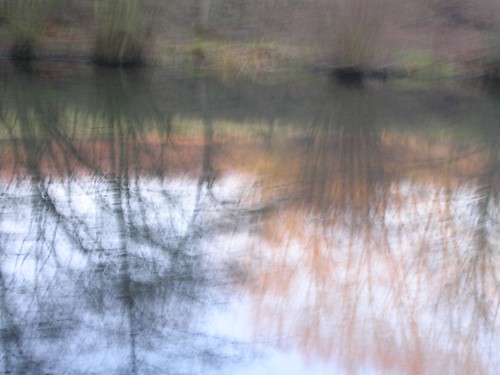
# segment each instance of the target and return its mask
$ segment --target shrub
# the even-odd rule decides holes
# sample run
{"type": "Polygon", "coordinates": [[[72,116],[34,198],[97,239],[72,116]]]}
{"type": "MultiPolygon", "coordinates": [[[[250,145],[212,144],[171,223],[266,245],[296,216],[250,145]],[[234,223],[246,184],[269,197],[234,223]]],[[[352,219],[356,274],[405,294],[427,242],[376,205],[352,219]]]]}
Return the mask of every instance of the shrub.
{"type": "Polygon", "coordinates": [[[500,76],[500,4],[495,3],[486,8],[489,16],[487,34],[485,46],[482,58],[482,68],[486,77],[498,80],[500,76]]]}
{"type": "Polygon", "coordinates": [[[34,48],[39,42],[42,34],[44,23],[51,10],[54,3],[52,0],[4,0],[3,16],[8,26],[9,31],[13,39],[13,44],[11,47],[10,54],[13,59],[24,60],[30,60],[34,58],[34,48]]]}
{"type": "Polygon", "coordinates": [[[347,69],[362,70],[373,63],[382,25],[383,13],[381,9],[381,0],[332,0],[325,3],[324,10],[325,18],[320,39],[324,50],[334,68],[343,69],[347,69]]]}
{"type": "Polygon", "coordinates": [[[95,0],[95,13],[96,35],[94,51],[94,61],[99,64],[113,66],[131,66],[142,65],[145,60],[145,54],[146,48],[151,39],[150,27],[152,20],[152,16],[148,17],[142,1],[138,0],[95,0]]]}

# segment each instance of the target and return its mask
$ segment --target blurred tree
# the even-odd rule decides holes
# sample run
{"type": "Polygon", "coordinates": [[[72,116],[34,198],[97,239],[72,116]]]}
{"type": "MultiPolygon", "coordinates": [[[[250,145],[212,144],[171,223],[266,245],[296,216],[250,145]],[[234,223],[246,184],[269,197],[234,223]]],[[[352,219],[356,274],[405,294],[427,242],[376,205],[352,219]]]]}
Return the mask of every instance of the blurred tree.
{"type": "Polygon", "coordinates": [[[9,31],[13,39],[13,42],[10,49],[10,55],[13,59],[28,61],[34,59],[34,49],[40,40],[42,33],[45,20],[51,12],[54,4],[53,0],[44,1],[40,0],[4,0],[0,17],[5,19],[7,23],[9,31]]]}
{"type": "Polygon", "coordinates": [[[95,14],[96,36],[94,51],[94,60],[99,64],[115,66],[134,66],[144,64],[146,52],[153,42],[152,33],[153,27],[161,10],[159,3],[155,2],[132,0],[121,1],[117,0],[95,0],[95,14]]]}

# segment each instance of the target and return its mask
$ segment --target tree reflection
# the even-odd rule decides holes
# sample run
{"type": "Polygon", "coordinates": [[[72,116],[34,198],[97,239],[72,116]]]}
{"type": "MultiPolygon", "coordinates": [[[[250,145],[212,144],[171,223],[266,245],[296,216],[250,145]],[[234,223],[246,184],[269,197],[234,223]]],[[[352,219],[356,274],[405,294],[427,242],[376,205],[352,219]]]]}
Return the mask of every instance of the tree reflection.
{"type": "Polygon", "coordinates": [[[377,204],[383,204],[386,191],[384,163],[376,120],[376,110],[361,87],[347,87],[332,95],[319,111],[311,126],[309,135],[306,141],[306,148],[301,162],[307,187],[305,202],[317,211],[323,211],[332,218],[343,219],[349,217],[351,227],[364,224],[369,226],[379,211],[377,204]]]}
{"type": "Polygon", "coordinates": [[[452,138],[443,141],[416,134],[393,134],[384,132],[366,93],[351,89],[334,92],[329,103],[318,110],[307,138],[301,141],[303,151],[295,158],[284,151],[288,174],[270,173],[274,178],[268,186],[289,186],[286,194],[295,198],[290,208],[283,207],[265,220],[261,240],[256,240],[248,267],[257,272],[251,290],[256,331],[276,340],[278,347],[285,348],[296,345],[310,358],[339,361],[349,373],[356,373],[365,365],[402,374],[443,373],[487,373],[495,369],[498,359],[492,352],[498,341],[498,240],[496,232],[498,216],[498,134],[491,143],[476,139],[465,142],[452,138]]]}
{"type": "MultiPolygon", "coordinates": [[[[496,125],[485,124],[471,136],[455,132],[435,138],[433,130],[390,128],[389,106],[400,107],[399,92],[381,100],[369,87],[331,87],[329,92],[319,90],[306,101],[293,88],[253,87],[247,96],[258,95],[255,105],[232,85],[229,93],[214,90],[217,82],[206,79],[160,86],[167,94],[152,93],[148,76],[109,72],[90,82],[89,98],[66,100],[65,89],[24,76],[0,101],[2,133],[0,180],[0,296],[2,364],[5,372],[46,373],[207,373],[243,356],[242,346],[204,332],[202,327],[226,265],[234,279],[233,287],[249,291],[256,335],[263,335],[282,349],[298,348],[308,358],[339,362],[348,372],[355,373],[367,367],[404,374],[441,373],[487,373],[499,362],[494,350],[498,345],[498,135],[496,125]],[[218,131],[222,121],[256,124],[256,129],[238,127],[238,134],[223,139],[218,131]],[[239,173],[249,175],[244,194],[223,179],[239,173]],[[165,100],[176,95],[182,86],[184,104],[165,100]],[[190,117],[187,127],[179,130],[179,116],[190,117]],[[274,94],[271,108],[265,104],[268,90],[274,94]]],[[[420,98],[423,121],[441,114],[420,98]]],[[[394,111],[406,119],[408,110],[394,111]]]]}
{"type": "Polygon", "coordinates": [[[1,220],[0,303],[2,322],[3,367],[6,373],[76,372],[83,373],[201,373],[224,365],[226,361],[239,355],[238,346],[203,333],[201,323],[211,290],[217,286],[217,271],[203,254],[211,239],[214,225],[223,232],[224,210],[213,210],[217,200],[202,199],[216,185],[208,87],[201,81],[199,103],[203,113],[205,131],[202,151],[190,161],[196,168],[188,167],[186,177],[170,172],[167,162],[176,151],[175,141],[163,129],[171,114],[153,110],[141,111],[147,103],[133,103],[140,89],[142,80],[120,73],[117,80],[99,83],[96,100],[87,113],[67,105],[58,94],[37,87],[37,82],[28,82],[34,90],[26,91],[24,84],[7,102],[1,120],[9,133],[8,155],[12,161],[3,167],[1,220]],[[190,182],[199,173],[198,183],[190,182]],[[148,134],[155,134],[156,138],[148,139],[148,134]]]}

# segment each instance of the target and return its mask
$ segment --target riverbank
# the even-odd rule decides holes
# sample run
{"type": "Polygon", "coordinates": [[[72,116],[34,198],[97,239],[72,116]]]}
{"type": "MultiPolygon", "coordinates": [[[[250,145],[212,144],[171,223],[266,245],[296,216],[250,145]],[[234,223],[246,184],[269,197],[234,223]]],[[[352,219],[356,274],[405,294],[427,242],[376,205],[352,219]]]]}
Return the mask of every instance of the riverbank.
{"type": "MultiPolygon", "coordinates": [[[[191,74],[195,76],[212,75],[224,78],[244,77],[256,79],[281,75],[308,73],[341,75],[349,75],[349,71],[345,74],[342,68],[337,70],[320,57],[317,51],[297,46],[280,45],[276,43],[246,43],[242,42],[194,40],[180,43],[160,45],[145,66],[165,68],[180,74],[191,74]]],[[[469,62],[460,63],[436,59],[421,50],[420,54],[414,53],[394,61],[368,67],[360,71],[354,71],[354,76],[359,75],[366,78],[383,80],[407,78],[422,79],[486,78],[491,75],[479,60],[477,67],[471,67],[469,62]]],[[[62,63],[92,65],[93,61],[89,48],[84,45],[76,49],[73,44],[54,43],[54,45],[37,49],[33,60],[28,64],[34,67],[54,63],[62,63]]],[[[15,65],[27,65],[23,62],[11,60],[7,48],[0,49],[0,60],[9,61],[15,65]]]]}
{"type": "MultiPolygon", "coordinates": [[[[223,5],[213,6],[209,30],[199,30],[192,1],[174,8],[162,9],[161,16],[152,16],[150,12],[143,18],[151,21],[146,42],[141,47],[140,65],[163,67],[183,74],[202,75],[214,75],[225,78],[238,77],[256,78],[303,72],[332,73],[342,76],[365,76],[379,79],[402,78],[434,79],[464,77],[484,77],[495,78],[500,75],[500,60],[495,41],[497,36],[495,18],[484,4],[479,7],[464,1],[444,9],[440,1],[416,3],[411,1],[396,3],[386,0],[377,20],[376,38],[349,41],[353,46],[360,42],[364,50],[362,59],[349,60],[350,51],[339,50],[338,40],[326,38],[333,30],[318,25],[325,17],[317,6],[308,5],[278,6],[278,2],[267,6],[237,6],[236,1],[225,1],[223,5]],[[277,22],[271,11],[282,16],[283,21],[277,22]]],[[[60,9],[37,26],[36,35],[32,40],[33,48],[32,63],[59,61],[88,64],[98,61],[95,57],[99,26],[96,22],[90,1],[81,1],[60,9]]],[[[16,40],[8,19],[0,17],[0,58],[10,59],[16,40]]],[[[353,28],[347,35],[362,33],[369,35],[373,30],[362,28],[362,23],[352,19],[353,28]]],[[[22,60],[12,61],[16,64],[25,64],[22,60]]],[[[343,30],[336,29],[337,35],[341,35],[343,30]]]]}

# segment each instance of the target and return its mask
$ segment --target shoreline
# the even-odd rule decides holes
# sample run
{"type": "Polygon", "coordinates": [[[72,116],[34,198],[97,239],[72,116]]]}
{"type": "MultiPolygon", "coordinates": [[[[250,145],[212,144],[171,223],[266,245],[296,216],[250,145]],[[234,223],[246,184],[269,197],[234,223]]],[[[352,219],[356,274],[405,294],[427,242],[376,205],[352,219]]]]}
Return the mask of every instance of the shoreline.
{"type": "MultiPolygon", "coordinates": [[[[41,65],[59,64],[121,70],[165,69],[177,73],[196,76],[216,76],[224,78],[246,78],[255,79],[263,77],[269,77],[294,74],[328,75],[342,83],[354,83],[369,80],[385,81],[403,79],[428,80],[481,80],[494,83],[500,82],[500,77],[488,73],[486,69],[481,69],[474,72],[467,72],[464,68],[452,73],[443,73],[445,65],[435,64],[430,69],[422,68],[409,68],[404,62],[393,64],[386,64],[369,68],[337,67],[328,65],[323,62],[313,61],[303,57],[293,61],[291,57],[281,56],[282,62],[271,59],[249,67],[246,59],[231,61],[231,66],[222,66],[221,62],[228,58],[222,54],[218,56],[217,51],[210,51],[210,62],[204,57],[201,62],[196,55],[196,47],[190,49],[191,43],[182,47],[184,52],[177,52],[162,58],[154,58],[142,64],[127,65],[111,64],[105,64],[97,62],[88,54],[75,54],[53,53],[49,51],[38,52],[30,60],[17,59],[10,56],[7,50],[0,50],[0,62],[7,63],[15,68],[27,69],[36,71],[41,65]]],[[[245,49],[245,44],[231,43],[231,47],[245,49]]],[[[248,52],[244,55],[248,58],[248,52]]]]}

